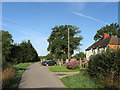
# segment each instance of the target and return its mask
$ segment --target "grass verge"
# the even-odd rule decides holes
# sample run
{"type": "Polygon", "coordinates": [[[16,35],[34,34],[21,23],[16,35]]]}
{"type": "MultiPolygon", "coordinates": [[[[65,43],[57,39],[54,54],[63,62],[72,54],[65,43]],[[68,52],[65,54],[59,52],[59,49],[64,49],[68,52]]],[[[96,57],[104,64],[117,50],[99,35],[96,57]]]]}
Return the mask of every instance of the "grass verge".
{"type": "Polygon", "coordinates": [[[61,80],[64,84],[66,87],[71,88],[99,88],[102,86],[97,84],[88,77],[90,76],[85,75],[85,71],[81,71],[80,73],[69,76],[65,77],[64,76],[61,80]]]}
{"type": "Polygon", "coordinates": [[[68,69],[67,70],[66,65],[61,65],[63,66],[49,66],[49,69],[54,72],[72,72],[81,71],[79,69],[71,70],[73,69],[68,69]]]}
{"type": "Polygon", "coordinates": [[[27,67],[34,63],[35,62],[30,62],[28,63],[21,63],[13,66],[15,70],[15,76],[13,80],[12,78],[12,80],[7,87],[4,88],[17,88],[21,79],[21,77],[23,73],[26,69],[27,67]]]}

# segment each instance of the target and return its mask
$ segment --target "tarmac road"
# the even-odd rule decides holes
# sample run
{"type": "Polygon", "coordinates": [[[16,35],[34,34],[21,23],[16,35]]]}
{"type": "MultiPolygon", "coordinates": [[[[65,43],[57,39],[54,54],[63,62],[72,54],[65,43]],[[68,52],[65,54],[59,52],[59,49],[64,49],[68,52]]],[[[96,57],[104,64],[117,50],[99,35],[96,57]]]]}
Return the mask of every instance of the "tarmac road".
{"type": "Polygon", "coordinates": [[[23,74],[18,88],[65,88],[65,86],[63,84],[56,75],[51,72],[48,68],[49,67],[44,66],[40,66],[40,63],[38,62],[36,63],[35,63],[28,67],[27,69],[23,74]]]}

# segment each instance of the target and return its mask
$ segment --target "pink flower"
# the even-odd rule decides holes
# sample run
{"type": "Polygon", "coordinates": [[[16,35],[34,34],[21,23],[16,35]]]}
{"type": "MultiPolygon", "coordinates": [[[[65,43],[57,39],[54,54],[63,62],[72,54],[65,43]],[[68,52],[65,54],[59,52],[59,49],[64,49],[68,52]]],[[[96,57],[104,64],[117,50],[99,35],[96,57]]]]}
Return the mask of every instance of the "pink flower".
{"type": "Polygon", "coordinates": [[[85,62],[85,64],[89,62],[85,61],[84,64],[85,62]]]}
{"type": "Polygon", "coordinates": [[[73,62],[69,62],[66,64],[68,68],[75,69],[80,67],[80,64],[79,66],[80,62],[78,61],[71,61],[73,62]]]}

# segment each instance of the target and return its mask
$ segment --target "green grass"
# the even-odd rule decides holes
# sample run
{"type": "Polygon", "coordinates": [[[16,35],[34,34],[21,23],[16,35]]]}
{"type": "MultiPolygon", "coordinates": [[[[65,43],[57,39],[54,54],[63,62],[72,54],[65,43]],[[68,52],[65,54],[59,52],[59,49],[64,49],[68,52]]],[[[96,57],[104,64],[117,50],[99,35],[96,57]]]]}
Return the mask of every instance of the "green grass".
{"type": "Polygon", "coordinates": [[[80,70],[78,69],[74,70],[70,69],[68,69],[67,70],[66,65],[61,65],[63,66],[49,66],[49,69],[54,72],[75,72],[80,70]]]}
{"type": "Polygon", "coordinates": [[[81,71],[80,73],[69,76],[65,77],[64,76],[61,80],[64,84],[66,87],[71,88],[100,88],[101,86],[97,84],[93,81],[86,75],[85,74],[84,75],[85,71],[81,71]]]}
{"type": "Polygon", "coordinates": [[[23,73],[26,69],[27,67],[34,63],[35,62],[31,62],[27,63],[21,63],[13,66],[15,69],[15,76],[14,81],[13,79],[10,85],[9,88],[17,88],[21,79],[21,77],[23,73]]]}

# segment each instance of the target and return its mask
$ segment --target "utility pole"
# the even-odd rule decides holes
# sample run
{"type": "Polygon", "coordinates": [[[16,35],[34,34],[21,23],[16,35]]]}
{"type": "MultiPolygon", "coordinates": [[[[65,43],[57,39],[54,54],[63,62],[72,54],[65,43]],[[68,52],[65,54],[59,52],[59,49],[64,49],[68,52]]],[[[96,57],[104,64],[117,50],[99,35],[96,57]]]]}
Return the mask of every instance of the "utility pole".
{"type": "Polygon", "coordinates": [[[70,48],[69,43],[70,45],[69,36],[69,27],[68,29],[68,61],[71,61],[69,60],[70,58],[70,48]]]}

